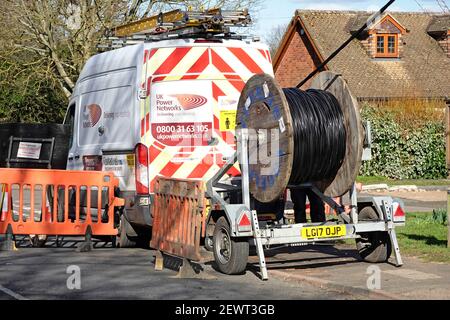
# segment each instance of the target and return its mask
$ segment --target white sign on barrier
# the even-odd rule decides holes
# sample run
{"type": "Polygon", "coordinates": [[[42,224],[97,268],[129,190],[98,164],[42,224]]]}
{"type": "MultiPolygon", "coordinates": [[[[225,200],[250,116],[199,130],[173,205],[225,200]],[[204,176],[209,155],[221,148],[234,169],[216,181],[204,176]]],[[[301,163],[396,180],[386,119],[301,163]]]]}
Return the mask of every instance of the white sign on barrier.
{"type": "Polygon", "coordinates": [[[21,142],[20,141],[17,154],[17,158],[18,158],[39,159],[42,145],[41,143],[21,142]]]}

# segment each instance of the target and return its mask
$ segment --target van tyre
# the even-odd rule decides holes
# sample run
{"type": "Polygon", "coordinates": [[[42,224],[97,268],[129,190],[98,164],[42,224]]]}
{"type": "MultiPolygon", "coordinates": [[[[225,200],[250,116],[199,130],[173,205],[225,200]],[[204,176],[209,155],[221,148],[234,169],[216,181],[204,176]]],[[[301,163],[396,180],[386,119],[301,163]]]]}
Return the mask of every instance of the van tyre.
{"type": "MultiPolygon", "coordinates": [[[[392,252],[392,248],[390,238],[388,232],[384,231],[378,231],[376,232],[360,233],[361,238],[356,240],[357,248],[360,256],[364,261],[372,263],[380,263],[387,262],[392,252]]],[[[373,207],[368,206],[363,208],[359,213],[358,218],[359,221],[381,221],[378,215],[373,207]]]]}
{"type": "Polygon", "coordinates": [[[216,265],[219,271],[230,275],[243,273],[245,271],[248,259],[249,251],[249,244],[247,238],[231,238],[231,233],[230,226],[226,218],[222,216],[218,219],[214,229],[213,240],[213,251],[216,265]]]}
{"type": "Polygon", "coordinates": [[[122,214],[120,218],[120,221],[118,229],[118,235],[117,237],[116,246],[122,248],[129,248],[134,247],[136,246],[136,242],[130,239],[131,238],[127,235],[127,231],[131,229],[132,227],[125,217],[126,216],[122,214]]]}

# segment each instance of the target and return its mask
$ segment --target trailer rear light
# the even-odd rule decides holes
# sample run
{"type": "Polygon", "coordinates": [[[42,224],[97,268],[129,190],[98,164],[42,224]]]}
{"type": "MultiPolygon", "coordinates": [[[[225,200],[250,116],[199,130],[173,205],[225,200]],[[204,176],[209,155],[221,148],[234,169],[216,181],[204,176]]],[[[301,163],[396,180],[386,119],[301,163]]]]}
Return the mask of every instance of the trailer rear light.
{"type": "Polygon", "coordinates": [[[138,144],[135,149],[135,153],[136,163],[135,167],[136,185],[136,190],[137,194],[149,194],[149,185],[148,166],[149,162],[148,155],[148,148],[142,144],[138,144]]]}
{"type": "Polygon", "coordinates": [[[251,222],[250,217],[250,212],[248,211],[243,211],[237,221],[237,228],[239,232],[247,232],[252,230],[251,222]]]}

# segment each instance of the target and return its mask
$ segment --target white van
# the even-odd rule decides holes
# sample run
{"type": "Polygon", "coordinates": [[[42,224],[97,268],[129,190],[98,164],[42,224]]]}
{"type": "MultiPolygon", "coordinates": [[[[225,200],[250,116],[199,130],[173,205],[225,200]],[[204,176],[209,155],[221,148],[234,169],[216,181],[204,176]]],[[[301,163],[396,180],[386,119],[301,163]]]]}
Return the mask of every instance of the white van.
{"type": "MultiPolygon", "coordinates": [[[[157,175],[178,178],[209,179],[235,150],[234,128],[237,103],[246,81],[255,74],[262,73],[274,74],[267,45],[251,40],[217,39],[178,39],[142,43],[102,53],[92,57],[83,68],[70,101],[65,122],[72,124],[73,132],[67,165],[67,170],[97,170],[112,171],[120,180],[119,194],[127,201],[120,220],[120,246],[130,246],[142,236],[151,233],[147,230],[152,224],[151,205],[152,197],[152,182],[157,175]]],[[[239,175],[238,167],[229,170],[230,175],[239,175]]]]}

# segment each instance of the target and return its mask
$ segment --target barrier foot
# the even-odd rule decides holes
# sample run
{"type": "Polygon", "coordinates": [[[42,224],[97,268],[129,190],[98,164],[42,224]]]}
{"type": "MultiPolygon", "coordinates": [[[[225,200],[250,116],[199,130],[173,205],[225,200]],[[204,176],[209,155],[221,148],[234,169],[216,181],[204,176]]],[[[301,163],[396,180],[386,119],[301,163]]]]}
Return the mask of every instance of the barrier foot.
{"type": "Polygon", "coordinates": [[[90,226],[88,226],[85,237],[85,241],[79,245],[76,251],[79,252],[87,252],[92,251],[93,247],[92,238],[92,231],[90,226]]]}
{"type": "Polygon", "coordinates": [[[183,261],[181,266],[176,277],[179,278],[198,278],[200,273],[203,269],[200,265],[194,264],[192,262],[185,258],[183,258],[183,261]]]}
{"type": "Polygon", "coordinates": [[[8,225],[7,230],[5,237],[5,238],[0,244],[0,251],[13,251],[17,250],[16,246],[15,245],[14,236],[12,230],[12,226],[10,225],[8,225]]]}

